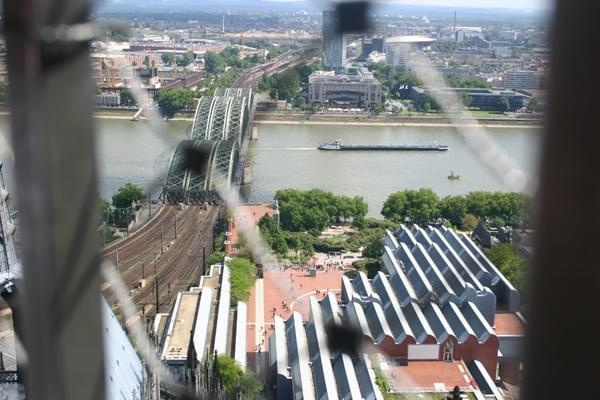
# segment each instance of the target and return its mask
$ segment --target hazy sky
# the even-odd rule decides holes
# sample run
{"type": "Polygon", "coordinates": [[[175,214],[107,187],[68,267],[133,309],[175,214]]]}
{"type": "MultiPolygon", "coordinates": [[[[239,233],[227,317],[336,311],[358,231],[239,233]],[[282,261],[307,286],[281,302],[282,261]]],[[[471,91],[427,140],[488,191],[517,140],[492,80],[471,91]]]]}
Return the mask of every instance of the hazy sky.
{"type": "Polygon", "coordinates": [[[549,8],[552,3],[552,0],[421,0],[417,1],[413,0],[384,0],[383,2],[402,4],[436,5],[463,7],[479,7],[483,8],[492,7],[505,8],[532,9],[549,8]]]}
{"type": "MultiPolygon", "coordinates": [[[[457,7],[500,8],[529,9],[549,9],[553,3],[554,0],[374,0],[372,1],[383,3],[408,4],[413,5],[433,5],[457,7]]],[[[325,0],[313,0],[313,2],[328,2],[325,0]]],[[[273,1],[299,1],[297,0],[270,0],[273,1]]]]}

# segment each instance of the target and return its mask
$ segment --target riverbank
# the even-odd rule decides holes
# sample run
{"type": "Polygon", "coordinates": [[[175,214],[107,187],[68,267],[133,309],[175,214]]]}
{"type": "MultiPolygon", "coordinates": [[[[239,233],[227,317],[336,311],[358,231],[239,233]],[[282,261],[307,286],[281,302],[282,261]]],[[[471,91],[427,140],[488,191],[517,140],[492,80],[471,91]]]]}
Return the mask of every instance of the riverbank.
{"type": "Polygon", "coordinates": [[[479,127],[516,128],[541,128],[543,121],[538,119],[498,118],[488,118],[476,119],[477,124],[475,124],[469,119],[463,119],[458,124],[443,116],[401,116],[379,115],[375,116],[363,115],[341,114],[313,114],[270,112],[255,112],[254,123],[258,125],[280,125],[284,124],[303,125],[339,125],[362,126],[395,126],[418,127],[452,127],[456,126],[467,127],[479,127]]]}
{"type": "MultiPolygon", "coordinates": [[[[113,111],[98,111],[94,113],[93,117],[99,119],[126,120],[131,120],[136,111],[122,110],[115,110],[113,111]]],[[[176,121],[193,122],[194,118],[194,113],[179,113],[174,117],[169,119],[168,121],[176,121]]],[[[145,116],[141,116],[137,119],[141,121],[151,119],[145,116]]],[[[9,115],[9,111],[0,111],[0,115],[7,116],[9,115]]]]}

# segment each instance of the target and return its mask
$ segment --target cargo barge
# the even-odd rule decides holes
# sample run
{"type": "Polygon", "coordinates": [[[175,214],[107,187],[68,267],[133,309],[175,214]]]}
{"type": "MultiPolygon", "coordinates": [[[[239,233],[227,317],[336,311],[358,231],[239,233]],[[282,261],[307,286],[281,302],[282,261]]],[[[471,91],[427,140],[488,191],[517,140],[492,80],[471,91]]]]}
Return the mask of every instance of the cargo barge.
{"type": "Polygon", "coordinates": [[[318,150],[345,151],[357,151],[361,150],[366,151],[378,150],[387,151],[439,151],[448,151],[450,146],[437,144],[426,144],[422,145],[416,144],[344,144],[340,140],[336,140],[331,143],[323,143],[318,146],[318,150]]]}

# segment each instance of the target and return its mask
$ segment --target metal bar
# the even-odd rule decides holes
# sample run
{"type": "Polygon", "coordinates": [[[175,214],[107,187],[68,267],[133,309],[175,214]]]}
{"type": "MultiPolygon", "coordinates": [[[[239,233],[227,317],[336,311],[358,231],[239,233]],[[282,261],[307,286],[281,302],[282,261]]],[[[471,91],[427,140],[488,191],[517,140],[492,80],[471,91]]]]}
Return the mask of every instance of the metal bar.
{"type": "Polygon", "coordinates": [[[62,24],[87,23],[88,2],[81,0],[67,0],[59,2],[37,0],[3,1],[3,20],[7,46],[11,124],[19,205],[24,280],[20,301],[22,308],[19,334],[23,340],[28,358],[25,380],[27,399],[34,400],[100,399],[104,397],[104,383],[102,328],[100,309],[100,287],[97,228],[96,181],[92,115],[93,107],[93,87],[90,78],[89,51],[85,43],[59,44],[42,40],[42,32],[62,24]]]}
{"type": "Polygon", "coordinates": [[[600,83],[600,77],[591,71],[599,71],[598,40],[600,36],[600,26],[597,22],[599,3],[595,0],[556,0],[551,40],[550,98],[542,153],[535,253],[529,280],[528,329],[524,383],[521,394],[523,399],[566,398],[579,398],[590,397],[585,385],[573,385],[568,382],[594,382],[597,378],[597,368],[585,361],[599,359],[600,349],[594,344],[597,339],[597,330],[593,328],[600,322],[597,306],[600,289],[600,271],[595,246],[599,237],[600,211],[600,184],[598,180],[600,137],[597,133],[600,120],[599,114],[582,105],[595,104],[600,83]]]}

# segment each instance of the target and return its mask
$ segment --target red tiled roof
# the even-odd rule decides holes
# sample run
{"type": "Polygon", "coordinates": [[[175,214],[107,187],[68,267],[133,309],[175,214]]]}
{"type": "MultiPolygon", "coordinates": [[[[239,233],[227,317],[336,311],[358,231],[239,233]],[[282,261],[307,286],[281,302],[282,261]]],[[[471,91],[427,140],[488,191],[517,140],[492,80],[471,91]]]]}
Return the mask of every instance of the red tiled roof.
{"type": "Polygon", "coordinates": [[[443,384],[449,392],[454,386],[458,386],[463,390],[471,387],[474,380],[471,376],[468,370],[461,362],[431,361],[411,361],[405,366],[390,366],[390,385],[393,391],[399,392],[420,390],[423,391],[432,391],[437,389],[434,385],[443,384]]]}
{"type": "Polygon", "coordinates": [[[495,324],[494,328],[497,335],[500,336],[506,336],[525,335],[525,325],[517,315],[513,313],[497,313],[495,316],[495,324]]]}

